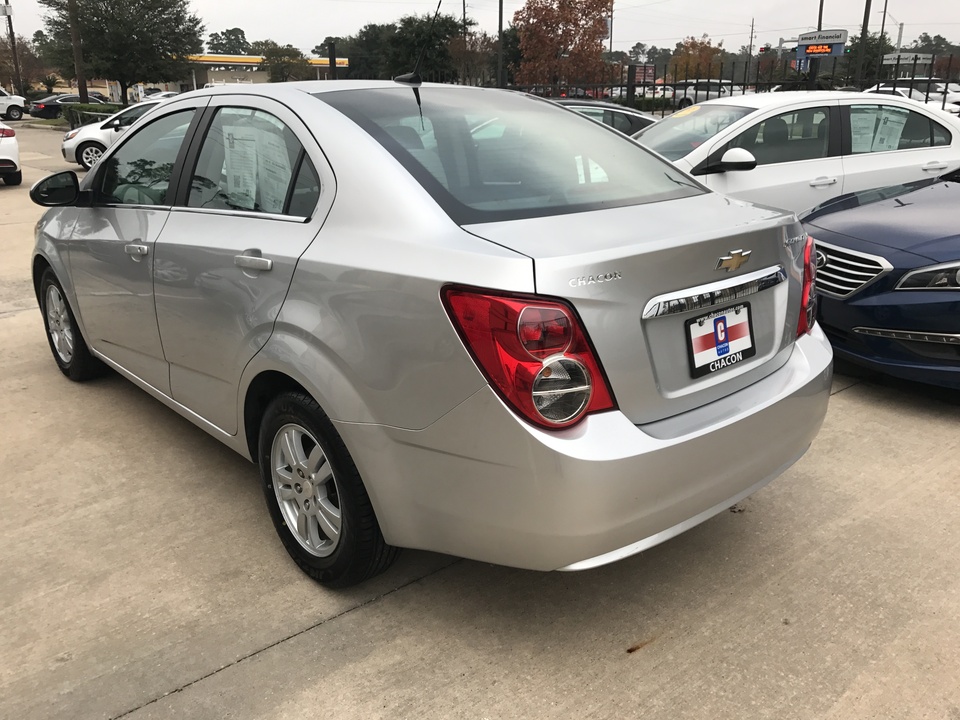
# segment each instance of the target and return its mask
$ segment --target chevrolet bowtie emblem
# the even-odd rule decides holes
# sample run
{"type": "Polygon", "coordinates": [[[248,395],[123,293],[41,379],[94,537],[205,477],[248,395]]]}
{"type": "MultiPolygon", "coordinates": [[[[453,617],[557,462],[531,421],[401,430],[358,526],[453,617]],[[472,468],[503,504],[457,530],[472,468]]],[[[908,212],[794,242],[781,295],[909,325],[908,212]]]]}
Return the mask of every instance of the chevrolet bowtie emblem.
{"type": "Polygon", "coordinates": [[[752,251],[748,250],[746,251],[740,249],[731,251],[729,255],[720,257],[715,269],[718,270],[724,269],[729,272],[738,269],[747,262],[752,251]]]}

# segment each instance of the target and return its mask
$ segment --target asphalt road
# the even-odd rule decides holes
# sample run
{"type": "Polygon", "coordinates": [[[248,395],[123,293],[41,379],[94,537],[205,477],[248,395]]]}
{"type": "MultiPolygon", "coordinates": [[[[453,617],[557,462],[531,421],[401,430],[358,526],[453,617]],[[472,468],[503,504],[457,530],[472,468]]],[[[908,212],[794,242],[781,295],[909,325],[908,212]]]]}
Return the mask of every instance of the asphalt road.
{"type": "MultiPolygon", "coordinates": [[[[360,588],[332,593],[310,582],[289,560],[276,538],[257,485],[255,468],[116,375],[80,386],[63,379],[50,358],[28,274],[33,226],[41,212],[27,198],[28,187],[47,172],[67,167],[59,158],[59,133],[24,129],[19,134],[26,177],[20,188],[0,189],[0,718],[37,718],[519,718],[929,718],[960,720],[960,397],[903,383],[838,375],[825,426],[809,453],[785,475],[738,506],[665,544],[619,564],[579,574],[525,572],[419,552],[406,552],[391,571],[360,588]]],[[[734,452],[750,452],[747,436],[734,452]]]]}

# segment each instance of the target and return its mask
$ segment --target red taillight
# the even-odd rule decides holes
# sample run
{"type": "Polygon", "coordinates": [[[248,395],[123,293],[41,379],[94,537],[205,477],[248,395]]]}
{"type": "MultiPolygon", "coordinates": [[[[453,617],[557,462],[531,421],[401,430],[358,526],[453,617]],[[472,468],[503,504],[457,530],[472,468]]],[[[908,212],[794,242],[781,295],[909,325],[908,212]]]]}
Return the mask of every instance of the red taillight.
{"type": "Polygon", "coordinates": [[[443,290],[442,299],[449,316],[481,371],[503,399],[525,419],[539,426],[553,429],[572,426],[590,413],[615,409],[615,404],[603,371],[573,309],[563,302],[528,296],[499,294],[450,286],[443,290]]]}
{"type": "Polygon", "coordinates": [[[808,236],[803,251],[803,272],[801,304],[797,330],[797,337],[811,332],[815,323],[816,318],[817,302],[815,285],[816,275],[816,255],[814,238],[808,236]]]}
{"type": "Polygon", "coordinates": [[[45,108],[45,104],[36,104],[35,107],[37,109],[43,109],[45,108]]]}
{"type": "Polygon", "coordinates": [[[16,132],[12,129],[6,128],[0,128],[0,138],[9,137],[14,137],[16,132]]]}

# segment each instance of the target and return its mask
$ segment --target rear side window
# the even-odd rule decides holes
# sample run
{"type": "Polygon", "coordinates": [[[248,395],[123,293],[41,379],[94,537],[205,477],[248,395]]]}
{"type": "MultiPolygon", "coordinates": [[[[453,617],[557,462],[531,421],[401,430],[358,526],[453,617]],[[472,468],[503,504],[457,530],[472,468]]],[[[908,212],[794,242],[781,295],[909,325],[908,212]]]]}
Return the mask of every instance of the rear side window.
{"type": "Polygon", "coordinates": [[[855,154],[862,153],[915,149],[950,144],[951,136],[949,131],[926,115],[903,108],[886,105],[853,105],[850,109],[851,137],[851,152],[855,154]]]}
{"type": "Polygon", "coordinates": [[[316,96],[353,120],[396,158],[458,224],[468,224],[576,212],[653,202],[704,193],[705,189],[657,157],[612,132],[545,101],[514,93],[456,88],[423,87],[419,91],[420,103],[410,87],[322,92],[316,96]]]}
{"type": "Polygon", "coordinates": [[[222,210],[241,210],[264,213],[309,216],[319,197],[319,183],[298,139],[286,125],[272,114],[252,108],[226,107],[218,110],[204,140],[192,178],[187,203],[189,207],[222,210]],[[302,214],[298,211],[308,206],[311,211],[302,214]],[[297,213],[290,210],[296,198],[297,213]]]}

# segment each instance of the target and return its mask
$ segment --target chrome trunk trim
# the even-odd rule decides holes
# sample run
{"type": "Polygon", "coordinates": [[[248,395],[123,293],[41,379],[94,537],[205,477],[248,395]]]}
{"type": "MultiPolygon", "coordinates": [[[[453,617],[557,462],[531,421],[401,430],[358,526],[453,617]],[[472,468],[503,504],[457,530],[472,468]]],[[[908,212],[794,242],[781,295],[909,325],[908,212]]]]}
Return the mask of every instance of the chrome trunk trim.
{"type": "Polygon", "coordinates": [[[763,269],[744,275],[679,291],[656,296],[647,303],[642,316],[644,320],[652,318],[682,313],[693,310],[700,310],[728,303],[763,291],[776,286],[786,280],[787,276],[782,264],[763,269]]]}

